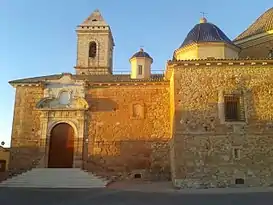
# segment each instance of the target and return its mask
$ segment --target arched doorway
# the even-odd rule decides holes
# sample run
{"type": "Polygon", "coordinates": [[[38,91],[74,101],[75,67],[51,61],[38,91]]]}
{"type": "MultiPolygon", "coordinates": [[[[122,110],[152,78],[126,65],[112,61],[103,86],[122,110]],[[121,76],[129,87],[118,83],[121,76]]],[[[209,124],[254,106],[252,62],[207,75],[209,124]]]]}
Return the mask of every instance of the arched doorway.
{"type": "Polygon", "coordinates": [[[48,167],[51,168],[72,168],[73,166],[73,162],[74,142],[74,131],[72,127],[69,124],[65,123],[60,123],[53,127],[52,131],[51,129],[50,138],[49,153],[48,160],[48,167]]]}

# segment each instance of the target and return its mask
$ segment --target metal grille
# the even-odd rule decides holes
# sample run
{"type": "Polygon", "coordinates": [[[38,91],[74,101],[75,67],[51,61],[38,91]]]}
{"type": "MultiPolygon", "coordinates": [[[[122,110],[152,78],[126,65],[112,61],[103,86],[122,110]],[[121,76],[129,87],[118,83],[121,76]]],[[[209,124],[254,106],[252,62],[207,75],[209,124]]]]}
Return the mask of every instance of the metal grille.
{"type": "Polygon", "coordinates": [[[225,119],[228,121],[236,121],[240,120],[240,98],[241,97],[232,95],[230,96],[226,96],[224,97],[225,107],[225,119]]]}

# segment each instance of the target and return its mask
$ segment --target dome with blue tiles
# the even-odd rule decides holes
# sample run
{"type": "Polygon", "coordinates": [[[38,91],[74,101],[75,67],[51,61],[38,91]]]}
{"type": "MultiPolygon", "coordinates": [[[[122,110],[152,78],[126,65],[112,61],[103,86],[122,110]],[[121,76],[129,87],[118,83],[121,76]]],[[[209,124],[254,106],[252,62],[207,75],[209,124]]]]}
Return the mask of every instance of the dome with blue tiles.
{"type": "Polygon", "coordinates": [[[140,51],[139,51],[133,55],[130,59],[135,58],[141,58],[142,57],[151,59],[153,61],[152,57],[146,52],[141,48],[140,51]]]}
{"type": "Polygon", "coordinates": [[[202,18],[200,21],[200,23],[194,26],[194,27],[188,34],[184,41],[180,47],[181,48],[182,48],[191,44],[197,43],[212,42],[222,42],[234,45],[232,41],[224,34],[224,32],[215,25],[207,22],[206,18],[202,18]]]}

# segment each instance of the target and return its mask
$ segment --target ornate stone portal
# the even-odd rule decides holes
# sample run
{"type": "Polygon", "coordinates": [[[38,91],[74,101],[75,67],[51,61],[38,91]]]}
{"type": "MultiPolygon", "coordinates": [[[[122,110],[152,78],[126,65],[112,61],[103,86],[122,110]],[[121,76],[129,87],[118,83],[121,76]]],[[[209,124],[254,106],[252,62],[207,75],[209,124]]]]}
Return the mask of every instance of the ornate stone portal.
{"type": "Polygon", "coordinates": [[[48,161],[48,157],[50,141],[50,137],[52,129],[59,123],[66,123],[73,127],[74,131],[74,152],[73,167],[82,167],[83,159],[84,144],[86,136],[85,137],[86,130],[85,123],[86,114],[85,114],[89,107],[87,101],[85,100],[84,83],[82,82],[77,82],[72,79],[71,75],[67,74],[58,80],[50,81],[46,82],[46,87],[44,91],[44,97],[37,103],[36,108],[41,111],[41,133],[40,137],[41,145],[45,147],[45,154],[44,158],[41,162],[40,166],[47,167],[48,161]]]}

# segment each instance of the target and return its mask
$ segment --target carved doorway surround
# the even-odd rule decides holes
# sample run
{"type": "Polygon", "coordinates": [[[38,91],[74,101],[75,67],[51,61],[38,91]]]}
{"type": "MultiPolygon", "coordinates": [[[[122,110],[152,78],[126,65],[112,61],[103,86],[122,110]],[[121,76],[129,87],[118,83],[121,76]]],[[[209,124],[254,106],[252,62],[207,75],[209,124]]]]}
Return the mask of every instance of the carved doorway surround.
{"type": "MultiPolygon", "coordinates": [[[[86,119],[88,115],[86,113],[90,107],[85,99],[85,81],[77,81],[71,74],[63,73],[59,79],[51,80],[47,80],[45,84],[44,96],[36,105],[36,109],[41,112],[40,123],[40,144],[41,148],[44,148],[44,156],[40,162],[39,167],[47,167],[52,165],[48,163],[50,151],[49,147],[54,134],[54,127],[64,123],[70,126],[71,132],[73,131],[73,142],[70,142],[73,149],[73,163],[72,167],[81,168],[83,163],[83,152],[84,142],[87,137],[86,119]]],[[[60,134],[57,135],[61,138],[65,137],[60,134]]]]}
{"type": "Polygon", "coordinates": [[[80,110],[72,110],[68,111],[60,110],[51,110],[49,111],[43,111],[41,119],[41,140],[44,144],[45,150],[45,154],[43,162],[43,167],[48,167],[49,156],[50,152],[50,141],[52,137],[54,127],[60,124],[67,123],[73,130],[73,142],[69,142],[73,144],[73,166],[71,167],[77,168],[81,168],[83,161],[83,152],[84,140],[87,136],[85,130],[86,129],[85,124],[85,110],[78,111],[80,110]]]}

